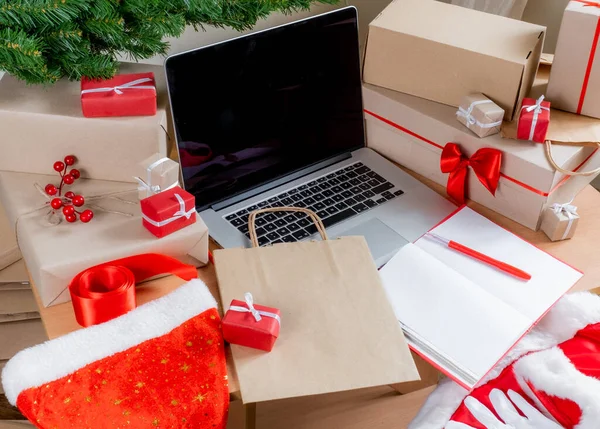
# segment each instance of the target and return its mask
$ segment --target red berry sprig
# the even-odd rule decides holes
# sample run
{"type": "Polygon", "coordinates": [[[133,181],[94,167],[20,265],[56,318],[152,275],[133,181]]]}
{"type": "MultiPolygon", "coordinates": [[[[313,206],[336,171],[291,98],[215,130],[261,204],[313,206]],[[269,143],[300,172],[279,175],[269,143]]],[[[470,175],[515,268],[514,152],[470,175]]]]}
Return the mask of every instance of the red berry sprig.
{"type": "Polygon", "coordinates": [[[75,208],[81,208],[85,203],[84,196],[75,194],[73,191],[67,191],[63,197],[62,192],[64,186],[73,184],[81,175],[79,170],[72,168],[70,172],[67,170],[76,163],[76,159],[74,155],[69,155],[64,158],[64,161],[56,161],[53,166],[54,170],[58,172],[61,177],[61,181],[58,187],[52,184],[46,185],[45,190],[46,194],[55,197],[50,202],[50,206],[56,211],[62,208],[62,212],[66,221],[70,223],[76,222],[78,218],[84,223],[91,221],[94,215],[92,211],[88,209],[81,211],[75,208]]]}

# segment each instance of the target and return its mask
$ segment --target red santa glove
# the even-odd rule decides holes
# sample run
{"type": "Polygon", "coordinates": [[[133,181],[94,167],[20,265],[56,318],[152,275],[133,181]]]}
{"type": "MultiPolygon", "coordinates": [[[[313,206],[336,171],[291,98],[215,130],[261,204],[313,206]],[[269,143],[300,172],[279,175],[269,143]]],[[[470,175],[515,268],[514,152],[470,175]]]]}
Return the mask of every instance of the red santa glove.
{"type": "Polygon", "coordinates": [[[226,428],[229,395],[223,339],[216,303],[204,283],[198,280],[192,280],[167,296],[143,305],[116,319],[78,331],[20,352],[8,362],[2,374],[2,381],[8,401],[20,410],[36,427],[45,429],[124,428],[226,428]]]}

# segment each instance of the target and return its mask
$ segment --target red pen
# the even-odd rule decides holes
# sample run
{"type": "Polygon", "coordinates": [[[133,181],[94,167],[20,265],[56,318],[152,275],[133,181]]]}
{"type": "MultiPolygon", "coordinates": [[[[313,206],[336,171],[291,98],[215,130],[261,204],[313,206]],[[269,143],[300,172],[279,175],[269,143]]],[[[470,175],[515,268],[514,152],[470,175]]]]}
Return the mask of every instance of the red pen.
{"type": "Polygon", "coordinates": [[[478,260],[514,276],[526,281],[530,280],[532,276],[524,271],[507,263],[500,261],[454,241],[445,238],[433,233],[429,232],[425,234],[452,249],[478,260]]]}

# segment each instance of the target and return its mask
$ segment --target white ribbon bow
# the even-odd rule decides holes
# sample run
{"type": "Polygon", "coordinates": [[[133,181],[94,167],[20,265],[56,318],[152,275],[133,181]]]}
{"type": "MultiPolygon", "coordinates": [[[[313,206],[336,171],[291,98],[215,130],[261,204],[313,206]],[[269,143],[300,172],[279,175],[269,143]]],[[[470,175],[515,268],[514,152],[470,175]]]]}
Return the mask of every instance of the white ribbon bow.
{"type": "Polygon", "coordinates": [[[164,163],[171,160],[168,158],[161,158],[148,166],[146,170],[147,172],[147,177],[145,181],[139,177],[133,177],[139,183],[138,191],[142,192],[146,192],[147,197],[151,196],[160,192],[168,190],[178,186],[178,180],[167,187],[166,186],[163,190],[160,185],[152,185],[152,172],[155,168],[164,163]]]}
{"type": "Polygon", "coordinates": [[[564,240],[568,237],[570,230],[577,215],[577,207],[571,204],[573,202],[571,201],[564,204],[560,204],[556,203],[551,206],[551,210],[558,215],[563,212],[567,217],[568,219],[568,224],[566,229],[563,235],[562,240],[564,240]]]}
{"type": "Polygon", "coordinates": [[[485,129],[489,128],[493,128],[502,125],[502,120],[492,123],[485,124],[477,120],[472,114],[475,106],[483,104],[492,103],[492,100],[480,100],[472,103],[471,104],[468,109],[465,110],[464,108],[460,107],[456,114],[457,116],[465,118],[467,126],[470,129],[473,124],[485,129]]]}
{"type": "Polygon", "coordinates": [[[253,298],[252,294],[248,292],[244,296],[247,307],[237,306],[230,306],[229,310],[240,312],[248,312],[252,314],[256,322],[262,321],[262,316],[273,318],[281,325],[281,321],[279,315],[271,312],[257,310],[254,306],[253,298]]]}
{"type": "Polygon", "coordinates": [[[112,87],[106,87],[90,89],[82,90],[81,94],[91,93],[110,92],[114,91],[117,95],[122,95],[123,93],[122,89],[151,89],[156,91],[156,87],[151,85],[140,85],[143,83],[152,82],[152,78],[142,78],[133,81],[116,86],[112,87]]]}
{"type": "Polygon", "coordinates": [[[529,141],[533,141],[534,136],[537,125],[539,114],[544,110],[551,110],[547,107],[542,106],[542,102],[544,101],[545,95],[541,95],[537,100],[535,105],[528,106],[524,106],[521,108],[529,113],[534,112],[534,116],[532,122],[529,138],[529,141]]]}
{"type": "Polygon", "coordinates": [[[172,217],[168,219],[161,221],[156,221],[148,217],[144,214],[142,214],[143,219],[149,223],[157,227],[161,227],[184,217],[188,219],[195,213],[196,210],[194,206],[188,211],[186,211],[185,203],[182,197],[178,194],[174,194],[180,205],[180,209],[174,213],[172,217]]]}

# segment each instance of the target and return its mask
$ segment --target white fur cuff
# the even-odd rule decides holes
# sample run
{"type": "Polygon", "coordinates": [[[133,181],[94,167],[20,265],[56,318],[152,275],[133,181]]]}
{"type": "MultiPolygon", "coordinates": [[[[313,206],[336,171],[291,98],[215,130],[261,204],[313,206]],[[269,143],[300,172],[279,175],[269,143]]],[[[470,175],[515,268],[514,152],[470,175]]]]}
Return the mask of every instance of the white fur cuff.
{"type": "Polygon", "coordinates": [[[2,382],[7,399],[12,405],[16,405],[18,395],[24,390],[42,385],[66,376],[89,364],[128,349],[145,341],[165,335],[187,321],[209,309],[217,307],[216,301],[202,281],[194,279],[167,295],[143,305],[122,316],[102,324],[73,332],[64,336],[21,351],[7,363],[2,373],[2,382]]]}

